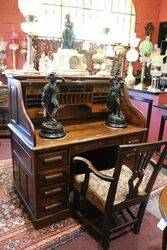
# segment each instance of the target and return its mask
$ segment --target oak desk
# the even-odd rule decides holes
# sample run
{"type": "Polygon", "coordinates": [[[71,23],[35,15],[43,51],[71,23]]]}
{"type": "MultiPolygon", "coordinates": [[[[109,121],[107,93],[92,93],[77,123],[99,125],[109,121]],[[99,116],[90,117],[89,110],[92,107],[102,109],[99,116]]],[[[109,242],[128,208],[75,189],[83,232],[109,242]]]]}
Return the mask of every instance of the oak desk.
{"type": "Polygon", "coordinates": [[[40,125],[44,119],[40,102],[42,90],[47,81],[41,77],[27,76],[17,77],[9,76],[8,81],[10,92],[10,106],[11,118],[9,126],[11,132],[14,179],[14,187],[22,201],[36,227],[41,227],[48,224],[66,217],[70,215],[69,201],[71,170],[71,160],[73,156],[93,150],[101,148],[106,149],[127,143],[135,143],[144,141],[147,131],[145,127],[146,122],[142,114],[137,109],[133,107],[129,99],[127,89],[124,85],[124,97],[121,104],[121,108],[125,116],[128,123],[128,127],[124,129],[112,129],[105,126],[104,123],[108,113],[105,102],[109,87],[109,79],[105,78],[96,78],[90,77],[85,78],[67,77],[66,80],[70,90],[59,89],[59,101],[62,108],[59,118],[64,126],[67,136],[59,140],[53,140],[40,138],[38,134],[40,125]]]}

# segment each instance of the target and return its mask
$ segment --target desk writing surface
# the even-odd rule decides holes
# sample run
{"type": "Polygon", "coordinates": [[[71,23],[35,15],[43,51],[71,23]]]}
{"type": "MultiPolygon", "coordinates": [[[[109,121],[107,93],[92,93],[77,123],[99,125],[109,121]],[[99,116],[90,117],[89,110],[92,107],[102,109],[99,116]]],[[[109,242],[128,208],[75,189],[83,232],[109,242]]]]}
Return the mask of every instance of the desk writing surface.
{"type": "Polygon", "coordinates": [[[36,130],[37,145],[34,149],[34,150],[47,149],[45,148],[57,147],[66,146],[81,143],[95,141],[99,139],[112,138],[114,138],[130,134],[141,133],[148,130],[146,128],[142,128],[137,126],[133,124],[128,124],[127,128],[121,129],[115,129],[105,126],[105,121],[92,121],[87,123],[71,125],[64,125],[64,130],[65,130],[67,134],[65,138],[59,139],[47,139],[39,137],[39,130],[36,130]]]}

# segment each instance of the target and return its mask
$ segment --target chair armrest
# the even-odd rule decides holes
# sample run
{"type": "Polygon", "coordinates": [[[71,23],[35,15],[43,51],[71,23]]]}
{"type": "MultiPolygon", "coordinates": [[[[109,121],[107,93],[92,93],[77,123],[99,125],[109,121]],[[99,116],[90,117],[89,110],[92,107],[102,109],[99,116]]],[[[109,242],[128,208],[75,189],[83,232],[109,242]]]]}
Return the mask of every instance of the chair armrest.
{"type": "Polygon", "coordinates": [[[76,155],[73,159],[73,163],[80,163],[84,165],[87,169],[88,170],[90,171],[88,172],[93,172],[97,177],[105,181],[106,181],[110,182],[114,180],[114,178],[110,176],[108,176],[99,172],[92,164],[90,161],[83,157],[77,156],[76,155]]]}

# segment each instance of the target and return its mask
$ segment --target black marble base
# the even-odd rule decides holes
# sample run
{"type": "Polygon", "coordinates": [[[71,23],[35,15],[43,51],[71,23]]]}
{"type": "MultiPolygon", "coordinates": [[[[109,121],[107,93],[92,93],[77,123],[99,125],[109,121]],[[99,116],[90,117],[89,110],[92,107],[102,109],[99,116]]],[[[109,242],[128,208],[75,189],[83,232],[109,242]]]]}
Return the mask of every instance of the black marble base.
{"type": "Polygon", "coordinates": [[[44,138],[51,139],[58,139],[62,138],[66,136],[66,132],[64,131],[63,126],[60,122],[54,121],[48,121],[43,123],[42,122],[40,133],[39,131],[39,136],[44,138]]]}
{"type": "Polygon", "coordinates": [[[106,126],[114,128],[126,128],[127,126],[127,124],[124,117],[121,117],[113,115],[110,114],[107,119],[105,123],[106,126]]]}

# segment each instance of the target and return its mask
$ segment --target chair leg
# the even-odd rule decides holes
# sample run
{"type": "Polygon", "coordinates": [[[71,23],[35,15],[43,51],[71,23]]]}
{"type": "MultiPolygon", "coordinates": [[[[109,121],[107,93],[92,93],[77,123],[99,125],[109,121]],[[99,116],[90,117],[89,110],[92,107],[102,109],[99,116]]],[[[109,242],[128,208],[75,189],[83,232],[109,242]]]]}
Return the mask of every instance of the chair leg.
{"type": "Polygon", "coordinates": [[[106,217],[108,216],[104,216],[103,224],[102,239],[102,244],[103,250],[107,250],[109,249],[109,245],[110,241],[109,242],[110,232],[110,222],[109,218],[106,217]]]}
{"type": "Polygon", "coordinates": [[[140,205],[137,216],[138,220],[135,224],[132,230],[134,232],[132,233],[138,234],[139,233],[142,221],[146,208],[147,204],[147,202],[144,202],[140,205]]]}
{"type": "Polygon", "coordinates": [[[79,208],[80,202],[80,196],[79,192],[74,189],[73,204],[72,208],[73,212],[74,216],[79,208]]]}

